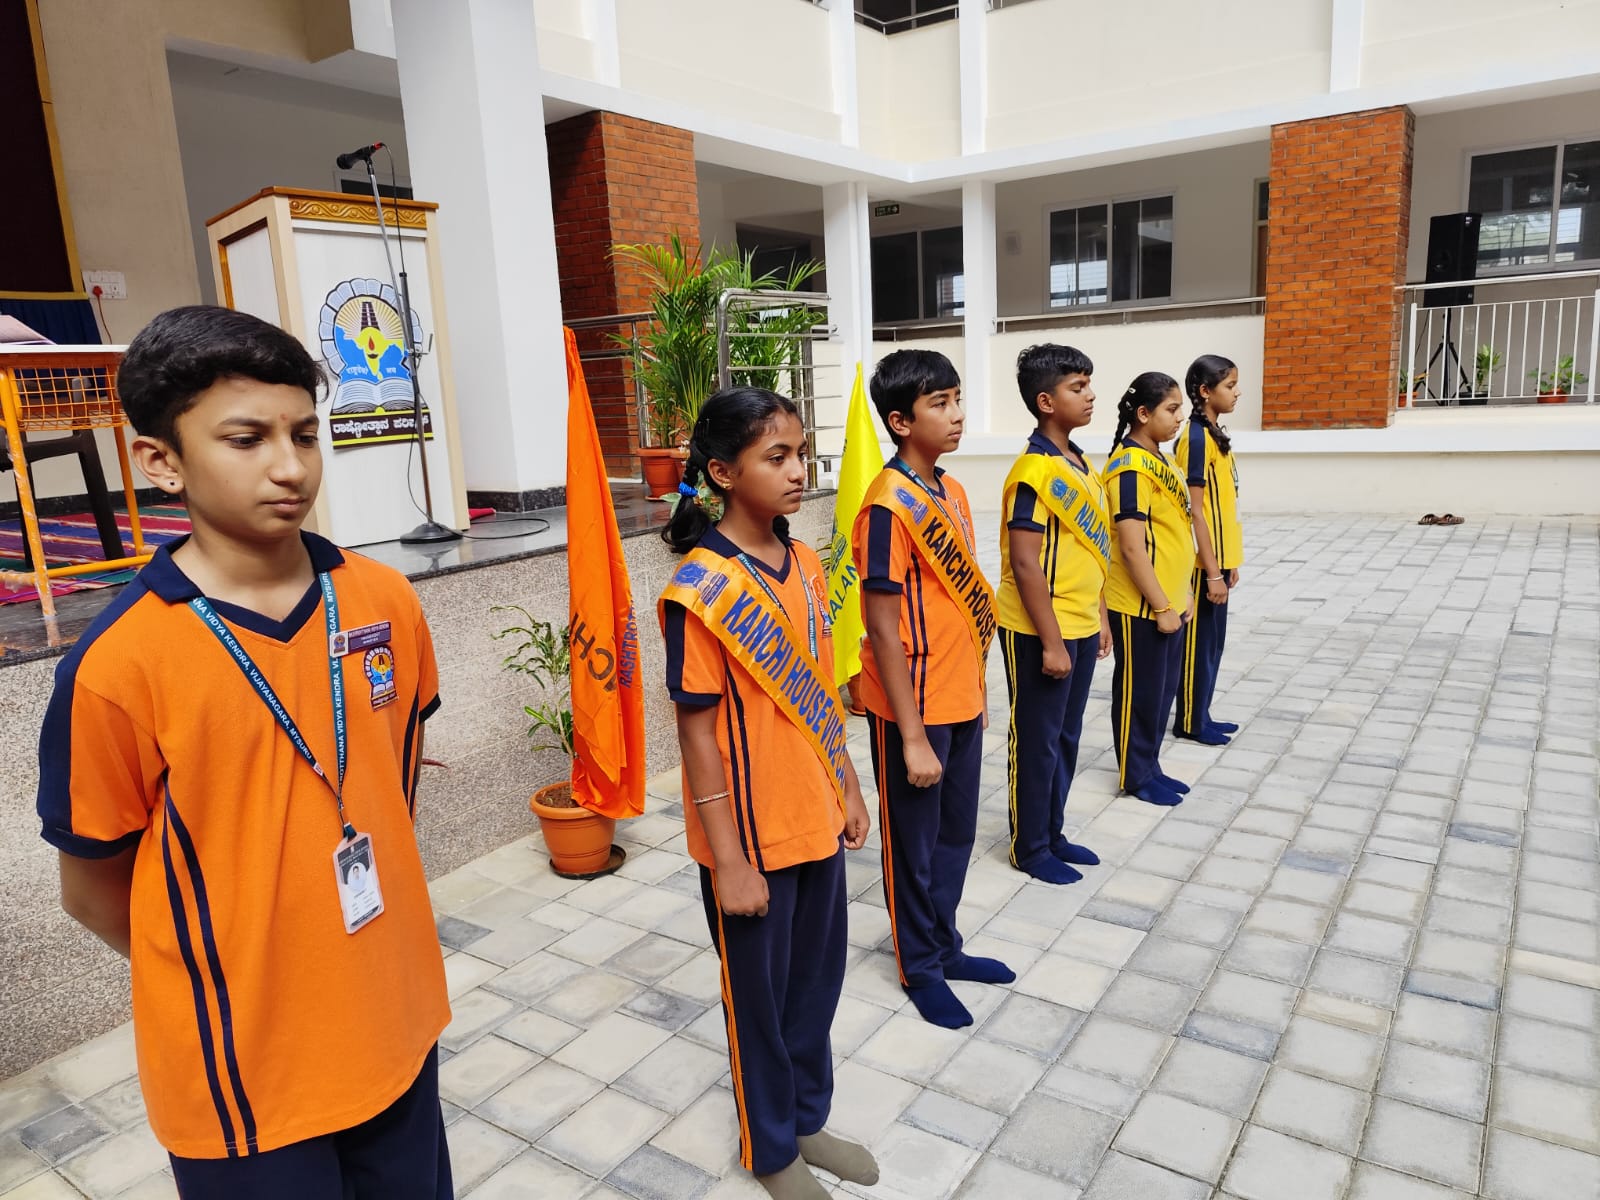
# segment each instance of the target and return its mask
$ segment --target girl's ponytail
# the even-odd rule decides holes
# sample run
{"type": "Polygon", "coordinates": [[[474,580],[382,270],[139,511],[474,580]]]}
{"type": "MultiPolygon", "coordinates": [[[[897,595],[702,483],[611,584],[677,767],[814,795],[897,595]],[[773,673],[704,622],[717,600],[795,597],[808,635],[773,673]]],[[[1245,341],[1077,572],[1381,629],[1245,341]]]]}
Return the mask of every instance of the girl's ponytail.
{"type": "Polygon", "coordinates": [[[1146,371],[1135,377],[1118,401],[1117,408],[1119,421],[1112,445],[1113,452],[1122,444],[1128,432],[1137,428],[1139,424],[1137,414],[1142,407],[1153,413],[1178,385],[1176,380],[1162,372],[1146,371]]]}
{"type": "MultiPolygon", "coordinates": [[[[678,554],[692,549],[716,520],[702,499],[702,487],[712,495],[712,507],[719,508],[723,495],[707,468],[712,461],[734,464],[742,451],[764,431],[781,412],[800,417],[795,401],[762,388],[732,387],[720,390],[704,402],[691,432],[688,457],[678,499],[661,536],[678,554]]],[[[773,518],[773,530],[780,538],[788,537],[788,520],[780,515],[773,518]]]]}
{"type": "Polygon", "coordinates": [[[1224,429],[1205,413],[1204,389],[1214,388],[1224,380],[1230,372],[1236,370],[1236,363],[1220,355],[1202,355],[1191,364],[1185,377],[1185,389],[1192,403],[1193,415],[1199,417],[1205,425],[1219,451],[1226,456],[1231,450],[1231,439],[1224,429]]]}
{"type": "Polygon", "coordinates": [[[685,553],[696,545],[712,524],[711,518],[699,501],[698,485],[704,473],[704,464],[698,461],[692,442],[690,454],[685,466],[683,481],[679,486],[677,499],[661,537],[676,553],[685,553]]]}

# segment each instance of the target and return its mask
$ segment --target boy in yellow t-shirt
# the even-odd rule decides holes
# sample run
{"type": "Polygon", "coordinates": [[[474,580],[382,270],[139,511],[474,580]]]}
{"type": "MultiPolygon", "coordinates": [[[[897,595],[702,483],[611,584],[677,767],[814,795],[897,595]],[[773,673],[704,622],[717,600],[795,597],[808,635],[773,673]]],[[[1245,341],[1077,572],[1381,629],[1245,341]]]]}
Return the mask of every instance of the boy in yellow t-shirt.
{"type": "Polygon", "coordinates": [[[1063,832],[1065,803],[1075,772],[1084,711],[1096,661],[1110,653],[1111,639],[1103,595],[1110,544],[1103,483],[1070,436],[1092,419],[1094,400],[1091,360],[1074,347],[1048,344],[1026,348],[1018,358],[1017,378],[1022,400],[1039,424],[1004,483],[998,618],[1009,696],[1008,790],[1011,865],[1046,883],[1069,884],[1083,877],[1074,867],[1099,863],[1093,851],[1070,843],[1063,832]]]}

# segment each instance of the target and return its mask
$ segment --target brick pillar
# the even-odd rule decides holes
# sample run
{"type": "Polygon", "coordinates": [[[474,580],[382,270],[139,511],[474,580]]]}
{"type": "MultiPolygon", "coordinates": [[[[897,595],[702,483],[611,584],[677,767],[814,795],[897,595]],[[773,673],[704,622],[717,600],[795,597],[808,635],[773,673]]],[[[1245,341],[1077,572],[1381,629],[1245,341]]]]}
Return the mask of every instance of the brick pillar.
{"type": "Polygon", "coordinates": [[[1414,118],[1407,107],[1392,107],[1275,126],[1271,135],[1269,241],[1262,392],[1264,428],[1382,427],[1391,421],[1399,388],[1401,315],[1409,232],[1414,118]]]}
{"type": "MultiPolygon", "coordinates": [[[[613,262],[610,252],[615,243],[663,243],[677,232],[691,248],[699,243],[698,197],[692,134],[672,127],[595,110],[546,127],[563,314],[569,318],[605,316],[648,309],[651,289],[637,268],[613,262]]],[[[621,363],[588,363],[585,372],[609,469],[618,476],[637,475],[638,428],[631,384],[621,363]]],[[[610,346],[612,329],[579,334],[580,347],[586,349],[610,346]]]]}

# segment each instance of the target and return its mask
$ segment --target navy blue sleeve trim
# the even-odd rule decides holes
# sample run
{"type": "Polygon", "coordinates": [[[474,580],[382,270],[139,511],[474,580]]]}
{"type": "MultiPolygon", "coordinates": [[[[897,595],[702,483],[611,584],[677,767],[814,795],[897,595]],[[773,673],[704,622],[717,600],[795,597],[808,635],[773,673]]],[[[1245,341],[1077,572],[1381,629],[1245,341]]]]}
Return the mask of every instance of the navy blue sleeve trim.
{"type": "Polygon", "coordinates": [[[1187,484],[1192,487],[1203,487],[1207,484],[1206,471],[1207,448],[1210,435],[1209,429],[1204,422],[1195,421],[1190,424],[1190,436],[1186,444],[1187,459],[1187,484]]]}
{"type": "Polygon", "coordinates": [[[1018,484],[1014,497],[1011,512],[1007,524],[1007,528],[1045,533],[1045,526],[1035,519],[1037,506],[1037,493],[1029,484],[1018,484]]]}
{"type": "Polygon", "coordinates": [[[1129,512],[1115,514],[1114,521],[1125,521],[1129,520],[1143,522],[1147,521],[1146,513],[1138,512],[1129,512]]]}
{"type": "Polygon", "coordinates": [[[1119,478],[1118,499],[1115,516],[1118,520],[1137,515],[1142,520],[1144,515],[1139,507],[1137,474],[1130,470],[1122,473],[1119,478]]]}
{"type": "Polygon", "coordinates": [[[423,721],[429,720],[439,709],[442,703],[442,699],[439,695],[435,695],[428,703],[421,708],[419,715],[419,719],[423,721]]]}
{"type": "Polygon", "coordinates": [[[715,707],[722,699],[721,694],[689,692],[669,687],[669,696],[675,703],[689,708],[702,709],[715,707]]]}
{"type": "Polygon", "coordinates": [[[685,626],[687,611],[684,606],[668,600],[665,605],[664,635],[667,657],[667,689],[672,700],[687,707],[702,708],[715,706],[721,699],[720,693],[702,693],[685,690],[683,686],[683,673],[685,626]]]}
{"type": "Polygon", "coordinates": [[[903,584],[891,577],[891,567],[895,517],[889,510],[881,506],[875,505],[870,508],[867,535],[867,568],[861,584],[865,590],[892,594],[903,594],[903,584]]]}
{"type": "Polygon", "coordinates": [[[104,841],[82,837],[44,824],[41,831],[43,840],[65,853],[77,858],[94,859],[108,859],[138,845],[145,833],[144,829],[136,830],[110,841],[104,841]]]}

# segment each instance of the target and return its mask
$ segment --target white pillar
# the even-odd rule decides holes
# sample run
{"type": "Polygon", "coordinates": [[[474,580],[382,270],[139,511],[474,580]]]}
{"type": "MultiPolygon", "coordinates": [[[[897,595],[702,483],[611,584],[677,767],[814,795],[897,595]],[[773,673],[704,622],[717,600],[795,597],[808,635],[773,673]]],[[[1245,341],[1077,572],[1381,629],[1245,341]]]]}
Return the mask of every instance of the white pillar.
{"type": "Polygon", "coordinates": [[[441,251],[466,482],[469,490],[520,493],[562,485],[565,475],[565,439],[550,432],[564,429],[566,400],[565,360],[546,141],[538,104],[538,49],[533,5],[526,0],[392,0],[396,53],[413,186],[418,197],[438,202],[441,251]]]}
{"type": "Polygon", "coordinates": [[[824,254],[827,287],[830,298],[830,322],[837,328],[836,336],[841,343],[843,390],[848,391],[858,361],[871,376],[872,334],[871,271],[868,195],[865,185],[856,182],[827,185],[823,188],[824,211],[824,254]]]}
{"type": "Polygon", "coordinates": [[[964,372],[963,387],[968,429],[973,434],[988,433],[990,425],[991,397],[990,349],[997,309],[995,184],[981,180],[967,180],[962,187],[964,304],[964,372]]]}
{"type": "Polygon", "coordinates": [[[985,149],[988,93],[988,0],[959,0],[958,14],[961,115],[961,146],[963,155],[977,154],[985,149]]]}
{"type": "Polygon", "coordinates": [[[840,119],[840,140],[845,146],[858,146],[860,142],[859,103],[858,99],[857,32],[853,0],[829,0],[830,35],[830,58],[832,70],[834,109],[840,119]]]}
{"type": "Polygon", "coordinates": [[[1360,85],[1364,16],[1364,0],[1333,0],[1331,16],[1330,92],[1353,90],[1360,85]]]}
{"type": "Polygon", "coordinates": [[[593,50],[596,82],[612,87],[621,87],[620,60],[620,47],[617,20],[617,0],[587,0],[585,18],[586,28],[593,50]]]}

